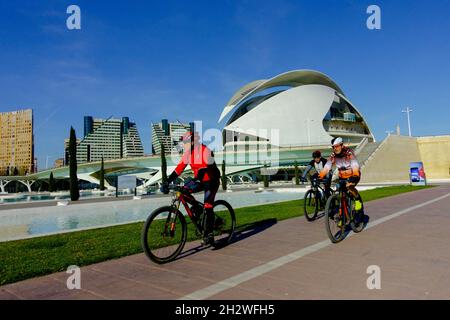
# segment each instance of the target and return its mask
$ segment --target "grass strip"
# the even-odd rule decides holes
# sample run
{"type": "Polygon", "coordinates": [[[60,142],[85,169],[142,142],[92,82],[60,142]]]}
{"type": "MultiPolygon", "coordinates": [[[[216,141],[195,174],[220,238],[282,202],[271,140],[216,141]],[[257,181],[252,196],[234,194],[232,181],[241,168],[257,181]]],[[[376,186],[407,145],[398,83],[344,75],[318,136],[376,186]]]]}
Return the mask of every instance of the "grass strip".
{"type": "MultiPolygon", "coordinates": [[[[11,283],[34,277],[66,270],[69,265],[83,266],[142,252],[140,237],[141,230],[143,223],[128,224],[82,231],[0,243],[0,285],[11,283]]],[[[303,215],[303,200],[294,200],[273,204],[261,205],[235,209],[238,231],[264,221],[279,221],[303,215]]],[[[428,187],[417,187],[407,185],[403,186],[384,187],[360,192],[365,202],[399,194],[423,189],[428,187]]],[[[194,240],[196,236],[191,224],[188,230],[188,240],[194,240]]]]}

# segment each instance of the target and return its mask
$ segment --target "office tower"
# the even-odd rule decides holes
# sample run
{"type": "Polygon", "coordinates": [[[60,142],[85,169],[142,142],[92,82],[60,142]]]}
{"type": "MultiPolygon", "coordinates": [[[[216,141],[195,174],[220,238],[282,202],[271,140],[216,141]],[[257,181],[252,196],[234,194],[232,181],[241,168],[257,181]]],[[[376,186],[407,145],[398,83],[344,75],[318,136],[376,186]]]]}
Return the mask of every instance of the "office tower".
{"type": "Polygon", "coordinates": [[[33,123],[33,113],[32,109],[25,109],[16,111],[0,113],[0,175],[12,175],[16,171],[18,175],[23,175],[34,172],[35,165],[34,160],[34,146],[33,123]]]}

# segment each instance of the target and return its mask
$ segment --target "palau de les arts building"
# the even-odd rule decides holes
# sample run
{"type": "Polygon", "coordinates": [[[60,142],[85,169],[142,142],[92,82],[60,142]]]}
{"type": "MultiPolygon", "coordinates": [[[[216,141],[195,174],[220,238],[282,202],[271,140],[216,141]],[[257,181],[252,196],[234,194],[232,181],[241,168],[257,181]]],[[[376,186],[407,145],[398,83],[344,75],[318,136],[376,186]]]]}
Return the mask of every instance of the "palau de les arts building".
{"type": "MultiPolygon", "coordinates": [[[[355,147],[365,141],[368,143],[376,141],[362,114],[349,100],[337,84],[327,76],[319,72],[310,70],[294,70],[276,76],[267,80],[257,80],[245,85],[234,94],[224,108],[219,118],[219,124],[223,128],[224,150],[215,150],[216,163],[226,162],[227,176],[257,170],[263,166],[280,167],[292,167],[294,163],[305,164],[311,159],[310,151],[318,149],[330,153],[330,143],[333,137],[341,136],[348,146],[355,147]],[[269,151],[267,159],[260,151],[274,148],[280,151],[276,153],[269,151]]],[[[95,173],[99,171],[102,157],[110,174],[122,172],[125,168],[131,174],[139,174],[145,181],[145,186],[157,183],[161,180],[161,158],[157,151],[158,147],[167,141],[158,136],[165,136],[164,125],[152,128],[156,135],[153,143],[155,155],[144,156],[142,145],[135,124],[130,122],[128,118],[100,120],[85,117],[85,135],[77,145],[77,155],[79,159],[79,178],[96,183],[95,173]]],[[[68,167],[51,170],[56,177],[68,177],[68,167]]],[[[187,124],[181,124],[172,133],[169,129],[169,139],[187,129],[187,124]]],[[[50,173],[45,171],[35,175],[35,178],[47,178],[50,173]]],[[[168,158],[168,171],[172,170],[176,164],[168,158]]]]}
{"type": "Polygon", "coordinates": [[[223,110],[218,122],[224,125],[223,133],[225,150],[230,151],[243,145],[251,149],[257,145],[266,144],[276,146],[280,148],[309,148],[329,146],[333,137],[341,136],[347,145],[357,145],[364,139],[372,143],[375,139],[367,123],[361,113],[349,100],[334,81],[320,72],[309,70],[295,70],[278,75],[268,80],[257,80],[245,85],[235,93],[223,110]],[[279,135],[271,135],[271,130],[279,131],[279,135]]]}

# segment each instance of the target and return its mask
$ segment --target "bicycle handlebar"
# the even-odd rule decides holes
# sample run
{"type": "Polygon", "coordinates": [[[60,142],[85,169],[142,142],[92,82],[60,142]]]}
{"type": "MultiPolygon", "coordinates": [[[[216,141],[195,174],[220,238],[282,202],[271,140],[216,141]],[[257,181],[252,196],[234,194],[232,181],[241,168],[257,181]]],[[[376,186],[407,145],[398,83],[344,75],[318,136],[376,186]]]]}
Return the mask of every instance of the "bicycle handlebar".
{"type": "Polygon", "coordinates": [[[168,187],[169,190],[177,192],[177,191],[182,193],[189,194],[190,194],[189,190],[190,189],[186,187],[181,185],[174,184],[170,184],[168,187]]]}

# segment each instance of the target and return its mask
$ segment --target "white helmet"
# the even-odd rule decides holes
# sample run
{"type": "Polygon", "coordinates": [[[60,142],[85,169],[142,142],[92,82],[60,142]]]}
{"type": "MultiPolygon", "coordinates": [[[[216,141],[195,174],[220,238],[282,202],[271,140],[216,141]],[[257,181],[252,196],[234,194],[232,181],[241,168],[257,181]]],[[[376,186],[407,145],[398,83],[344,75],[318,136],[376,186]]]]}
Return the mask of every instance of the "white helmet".
{"type": "Polygon", "coordinates": [[[334,138],[331,142],[332,146],[337,146],[335,145],[343,144],[343,139],[341,137],[338,137],[334,138]]]}

